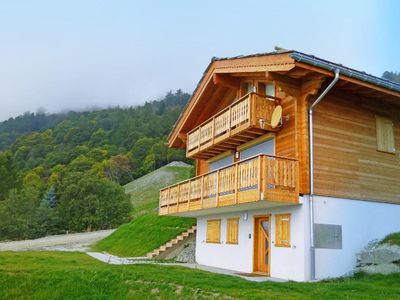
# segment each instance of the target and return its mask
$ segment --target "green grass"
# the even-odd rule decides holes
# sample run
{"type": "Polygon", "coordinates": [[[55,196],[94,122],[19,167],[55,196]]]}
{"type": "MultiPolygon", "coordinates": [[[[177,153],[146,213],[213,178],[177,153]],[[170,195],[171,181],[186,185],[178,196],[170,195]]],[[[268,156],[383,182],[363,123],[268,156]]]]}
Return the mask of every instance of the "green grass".
{"type": "Polygon", "coordinates": [[[126,185],[125,189],[131,196],[133,206],[132,221],[119,227],[114,233],[102,240],[92,247],[94,251],[104,251],[116,255],[125,257],[142,256],[167,242],[196,223],[196,219],[178,217],[158,216],[157,210],[159,201],[159,189],[166,186],[186,179],[192,176],[193,168],[183,167],[173,167],[167,166],[145,176],[146,184],[143,179],[136,180],[126,185]],[[152,180],[152,178],[160,178],[156,180],[152,180]]]}
{"type": "Polygon", "coordinates": [[[150,213],[135,218],[132,222],[120,226],[117,231],[116,231],[108,237],[100,241],[95,245],[94,249],[98,251],[105,251],[122,257],[142,256],[170,240],[196,223],[192,218],[170,217],[161,217],[154,213],[150,213]]]}
{"type": "Polygon", "coordinates": [[[125,185],[125,190],[131,197],[133,209],[133,216],[142,215],[154,211],[158,207],[159,199],[159,190],[165,187],[187,179],[194,176],[194,167],[179,167],[165,166],[139,179],[125,185]],[[146,184],[141,183],[143,178],[155,177],[161,172],[166,173],[170,176],[164,176],[156,180],[151,180],[146,184]]]}
{"type": "Polygon", "coordinates": [[[398,233],[393,233],[386,236],[381,242],[381,244],[385,243],[389,244],[396,245],[400,246],[400,232],[398,233]]]}
{"type": "Polygon", "coordinates": [[[179,267],[152,265],[142,265],[120,266],[103,264],[83,254],[78,253],[34,252],[12,253],[0,253],[0,299],[155,299],[325,299],[400,299],[400,274],[394,274],[389,276],[377,275],[373,276],[359,275],[354,278],[340,279],[315,283],[278,283],[268,282],[260,283],[250,282],[236,277],[221,275],[179,267]]]}

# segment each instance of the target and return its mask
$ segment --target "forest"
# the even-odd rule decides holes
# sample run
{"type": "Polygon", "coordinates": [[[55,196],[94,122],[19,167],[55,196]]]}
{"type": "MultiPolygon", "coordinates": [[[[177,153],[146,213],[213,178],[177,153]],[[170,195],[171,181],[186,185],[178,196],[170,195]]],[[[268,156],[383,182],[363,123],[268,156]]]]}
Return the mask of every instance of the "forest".
{"type": "Polygon", "coordinates": [[[12,240],[32,238],[53,234],[113,228],[128,220],[131,211],[130,202],[123,189],[123,185],[174,160],[186,161],[185,152],[167,147],[166,138],[188,100],[190,95],[179,90],[167,93],[163,99],[146,103],[141,106],[122,108],[118,107],[86,112],[70,112],[57,114],[35,113],[27,113],[0,123],[0,240],[12,240]]]}

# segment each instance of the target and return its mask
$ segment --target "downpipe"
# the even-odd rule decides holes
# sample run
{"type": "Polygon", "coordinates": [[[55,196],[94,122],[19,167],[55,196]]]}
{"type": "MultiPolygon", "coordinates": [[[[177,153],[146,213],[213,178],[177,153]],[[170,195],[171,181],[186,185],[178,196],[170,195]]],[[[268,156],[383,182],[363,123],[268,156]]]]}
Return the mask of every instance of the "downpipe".
{"type": "Polygon", "coordinates": [[[315,108],[338,81],[340,72],[339,69],[335,69],[334,74],[334,78],[328,86],[321,94],[311,105],[308,110],[309,122],[309,151],[310,157],[309,161],[310,177],[310,185],[309,208],[310,234],[310,242],[311,276],[311,280],[316,280],[316,266],[315,254],[314,231],[314,147],[313,140],[314,142],[313,131],[313,111],[315,108]]]}

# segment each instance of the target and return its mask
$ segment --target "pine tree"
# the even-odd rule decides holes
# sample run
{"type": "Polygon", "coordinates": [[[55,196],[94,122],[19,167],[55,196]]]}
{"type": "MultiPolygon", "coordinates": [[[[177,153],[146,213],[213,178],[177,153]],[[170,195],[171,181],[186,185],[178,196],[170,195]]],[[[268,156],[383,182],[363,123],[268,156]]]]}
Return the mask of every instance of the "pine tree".
{"type": "Polygon", "coordinates": [[[55,190],[54,186],[53,186],[51,187],[50,187],[46,194],[44,198],[44,201],[49,208],[55,208],[57,206],[57,202],[55,190]]]}

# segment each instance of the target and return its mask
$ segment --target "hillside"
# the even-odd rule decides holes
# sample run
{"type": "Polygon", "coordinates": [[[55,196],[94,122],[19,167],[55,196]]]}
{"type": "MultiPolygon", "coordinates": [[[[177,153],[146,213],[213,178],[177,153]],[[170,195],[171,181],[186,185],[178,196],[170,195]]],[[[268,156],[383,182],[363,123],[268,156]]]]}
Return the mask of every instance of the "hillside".
{"type": "Polygon", "coordinates": [[[133,209],[132,215],[133,219],[130,223],[121,225],[114,233],[97,243],[93,248],[97,251],[104,251],[115,255],[127,257],[142,256],[154,249],[170,240],[196,223],[195,219],[189,218],[158,216],[159,189],[191,177],[194,170],[192,166],[181,163],[172,163],[133,181],[125,186],[125,190],[131,197],[133,209]]]}
{"type": "MultiPolygon", "coordinates": [[[[114,228],[127,221],[132,209],[122,186],[173,161],[187,161],[184,151],[170,148],[166,145],[166,137],[188,100],[190,95],[179,90],[174,93],[168,92],[163,99],[147,102],[142,105],[123,108],[118,107],[82,112],[72,112],[55,114],[37,113],[27,113],[0,123],[0,240],[11,240],[32,239],[49,235],[114,228]]],[[[143,192],[144,197],[138,198],[136,206],[145,205],[150,209],[153,205],[141,200],[156,195],[146,188],[143,192]]],[[[160,182],[156,188],[163,186],[166,182],[160,182]]]]}

